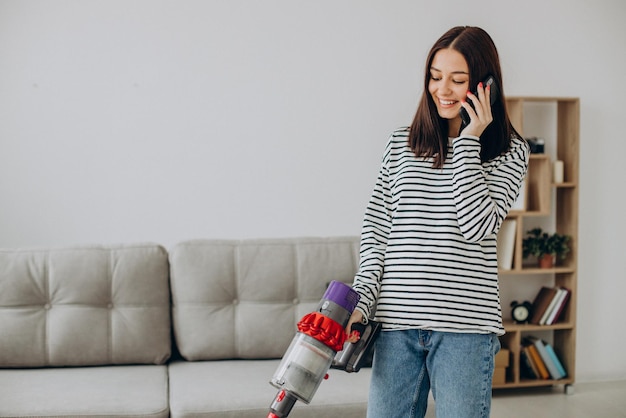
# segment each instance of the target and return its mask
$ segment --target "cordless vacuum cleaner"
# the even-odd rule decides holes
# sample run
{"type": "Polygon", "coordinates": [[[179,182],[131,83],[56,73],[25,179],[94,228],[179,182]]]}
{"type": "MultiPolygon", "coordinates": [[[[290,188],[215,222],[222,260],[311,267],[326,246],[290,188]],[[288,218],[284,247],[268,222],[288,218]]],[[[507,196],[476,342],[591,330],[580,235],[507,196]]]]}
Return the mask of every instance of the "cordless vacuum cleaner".
{"type": "Polygon", "coordinates": [[[349,286],[341,282],[331,281],[316,310],[304,316],[298,324],[298,330],[270,382],[274,386],[280,390],[270,406],[270,411],[267,418],[284,418],[288,416],[297,400],[309,404],[323,379],[328,378],[327,373],[337,353],[343,350],[347,337],[345,330],[350,317],[359,299],[358,294],[349,286]]]}

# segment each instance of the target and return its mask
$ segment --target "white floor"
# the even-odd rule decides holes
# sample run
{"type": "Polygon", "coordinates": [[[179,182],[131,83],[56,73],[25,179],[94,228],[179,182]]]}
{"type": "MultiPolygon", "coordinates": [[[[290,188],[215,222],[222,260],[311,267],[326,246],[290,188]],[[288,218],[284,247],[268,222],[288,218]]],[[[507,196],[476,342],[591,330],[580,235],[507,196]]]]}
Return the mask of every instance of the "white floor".
{"type": "MultiPolygon", "coordinates": [[[[613,382],[600,382],[578,383],[574,385],[572,394],[565,394],[563,386],[517,390],[498,390],[493,394],[491,418],[541,418],[545,417],[554,418],[626,418],[626,381],[615,381],[613,382]]],[[[430,403],[427,413],[426,418],[435,418],[434,404],[430,403]]]]}

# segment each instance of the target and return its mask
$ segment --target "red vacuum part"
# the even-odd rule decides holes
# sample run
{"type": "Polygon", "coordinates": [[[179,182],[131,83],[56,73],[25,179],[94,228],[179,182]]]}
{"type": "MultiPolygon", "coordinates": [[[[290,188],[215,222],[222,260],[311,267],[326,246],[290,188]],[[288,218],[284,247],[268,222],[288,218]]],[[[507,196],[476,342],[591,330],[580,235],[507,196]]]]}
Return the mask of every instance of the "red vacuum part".
{"type": "Polygon", "coordinates": [[[312,337],[321,342],[335,351],[341,351],[347,337],[344,328],[338,323],[332,319],[325,316],[318,312],[313,312],[304,316],[298,324],[298,330],[303,333],[312,337]]]}

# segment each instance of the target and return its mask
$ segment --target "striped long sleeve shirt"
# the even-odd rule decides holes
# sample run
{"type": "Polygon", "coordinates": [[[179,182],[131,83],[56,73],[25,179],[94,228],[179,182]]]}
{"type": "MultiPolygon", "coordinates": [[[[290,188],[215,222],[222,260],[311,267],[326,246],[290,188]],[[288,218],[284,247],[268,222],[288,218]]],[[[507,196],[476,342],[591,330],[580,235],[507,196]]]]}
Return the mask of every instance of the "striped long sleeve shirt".
{"type": "Polygon", "coordinates": [[[481,164],[479,138],[465,135],[450,141],[447,158],[442,168],[433,168],[433,158],[417,158],[408,143],[408,128],[394,131],[387,144],[378,177],[364,216],[361,239],[359,268],[353,286],[361,298],[357,307],[367,319],[375,310],[375,319],[381,322],[384,330],[414,328],[450,332],[503,334],[497,270],[496,238],[498,230],[518,195],[528,167],[529,147],[523,139],[513,138],[509,152],[481,164]]]}

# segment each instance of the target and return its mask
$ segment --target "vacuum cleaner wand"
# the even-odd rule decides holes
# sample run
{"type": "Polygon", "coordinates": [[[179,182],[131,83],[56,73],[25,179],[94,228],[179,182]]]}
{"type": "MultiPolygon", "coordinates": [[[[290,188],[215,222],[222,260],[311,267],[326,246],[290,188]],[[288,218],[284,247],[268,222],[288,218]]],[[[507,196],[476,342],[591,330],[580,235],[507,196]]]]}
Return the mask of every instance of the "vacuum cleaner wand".
{"type": "Polygon", "coordinates": [[[288,416],[296,401],[299,400],[307,404],[311,401],[322,380],[328,377],[327,373],[337,352],[342,351],[347,337],[345,330],[350,317],[359,299],[358,295],[350,286],[333,280],[329,285],[316,310],[304,316],[298,324],[298,330],[270,382],[274,386],[280,390],[271,404],[268,418],[284,418],[288,416]]]}

